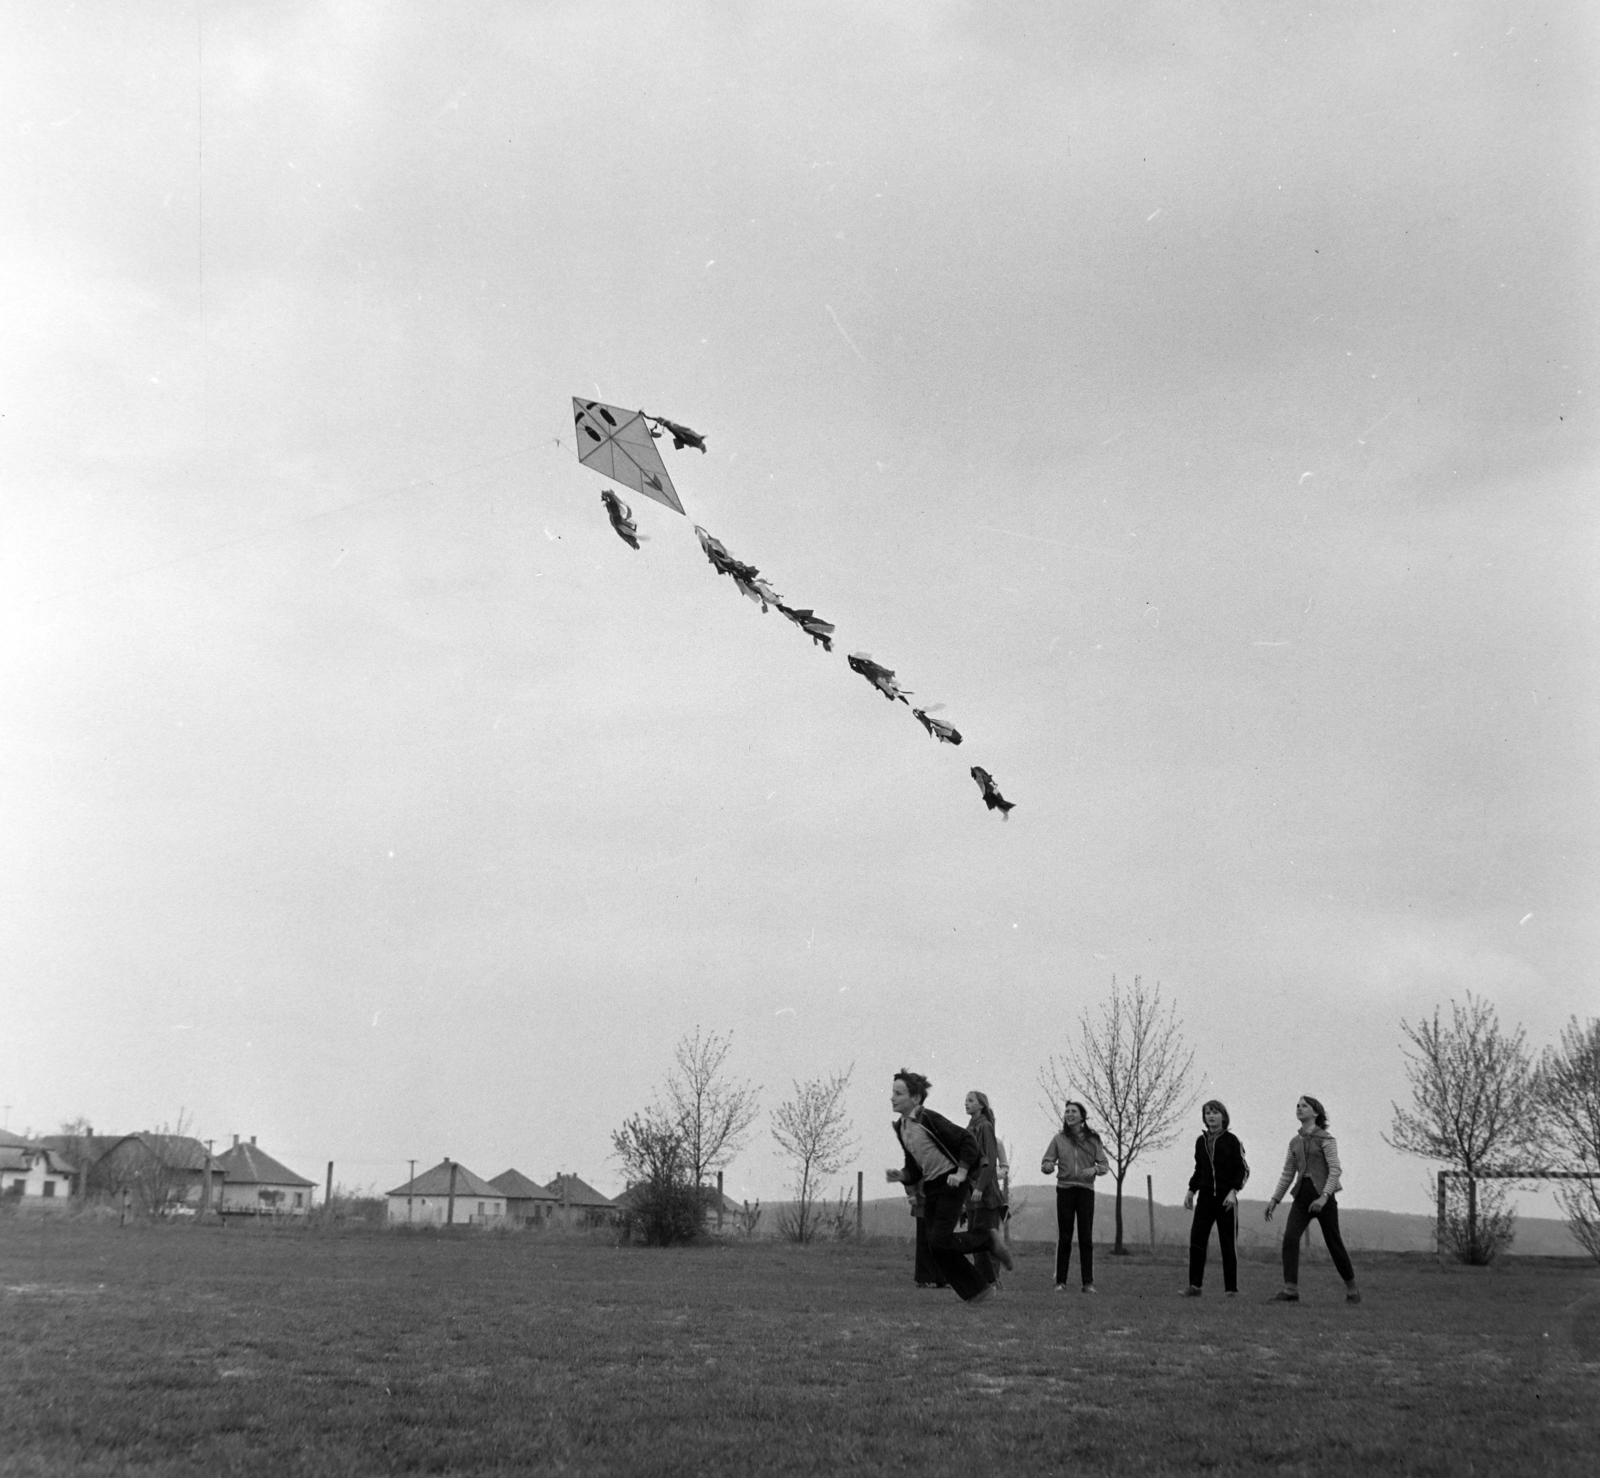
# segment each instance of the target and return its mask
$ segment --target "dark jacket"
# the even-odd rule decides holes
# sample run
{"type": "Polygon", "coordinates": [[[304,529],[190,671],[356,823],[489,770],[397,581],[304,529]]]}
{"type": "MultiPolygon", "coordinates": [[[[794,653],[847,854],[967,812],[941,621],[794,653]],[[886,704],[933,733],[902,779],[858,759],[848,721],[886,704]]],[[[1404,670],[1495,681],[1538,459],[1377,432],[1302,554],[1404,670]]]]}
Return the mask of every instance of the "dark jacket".
{"type": "Polygon", "coordinates": [[[974,1193],[982,1207],[993,1210],[1006,1205],[1000,1178],[1001,1160],[995,1127],[984,1116],[978,1115],[968,1124],[968,1131],[978,1140],[981,1159],[980,1167],[973,1177],[974,1193]]]}
{"type": "Polygon", "coordinates": [[[1225,1129],[1216,1139],[1213,1155],[1207,1151],[1207,1136],[1203,1133],[1197,1137],[1195,1148],[1195,1169],[1189,1183],[1190,1191],[1210,1193],[1219,1200],[1231,1191],[1241,1192],[1249,1175],[1242,1146],[1236,1136],[1225,1129]]]}
{"type": "MultiPolygon", "coordinates": [[[[959,1166],[965,1166],[970,1180],[976,1170],[982,1157],[978,1141],[969,1130],[924,1107],[917,1119],[947,1156],[959,1166]]],[[[903,1119],[895,1119],[892,1126],[904,1152],[903,1185],[910,1186],[919,1184],[923,1178],[921,1166],[905,1147],[901,1131],[903,1119]]]]}

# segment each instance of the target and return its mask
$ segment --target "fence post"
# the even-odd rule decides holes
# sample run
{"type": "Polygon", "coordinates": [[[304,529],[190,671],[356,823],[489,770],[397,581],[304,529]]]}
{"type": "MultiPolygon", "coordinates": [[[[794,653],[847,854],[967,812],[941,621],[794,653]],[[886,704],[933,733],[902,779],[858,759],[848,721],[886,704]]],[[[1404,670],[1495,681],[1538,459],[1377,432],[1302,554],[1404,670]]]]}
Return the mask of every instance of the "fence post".
{"type": "Polygon", "coordinates": [[[858,1242],[863,1241],[864,1229],[863,1196],[864,1184],[864,1173],[858,1169],[856,1193],[856,1233],[858,1242]]]}
{"type": "Polygon", "coordinates": [[[717,1213],[716,1220],[719,1233],[723,1230],[724,1214],[724,1172],[720,1169],[717,1173],[717,1213]]]}
{"type": "Polygon", "coordinates": [[[1156,1237],[1153,1194],[1153,1177],[1147,1173],[1147,1199],[1149,1223],[1149,1235],[1152,1260],[1155,1261],[1156,1251],[1156,1237]]]}
{"type": "Polygon", "coordinates": [[[1437,1176],[1436,1213],[1436,1258],[1442,1264],[1445,1259],[1446,1227],[1446,1172],[1441,1170],[1437,1176]]]}
{"type": "Polygon", "coordinates": [[[325,1198],[324,1206],[331,1205],[333,1185],[333,1178],[334,1162],[329,1161],[327,1164],[325,1198]]]}
{"type": "Polygon", "coordinates": [[[456,1177],[456,1164],[447,1158],[447,1162],[450,1166],[447,1209],[447,1225],[453,1225],[457,1178],[456,1177]]]}
{"type": "Polygon", "coordinates": [[[129,1214],[130,1194],[129,1189],[125,1187],[122,1193],[122,1197],[120,1226],[125,1227],[127,1223],[129,1214]]]}

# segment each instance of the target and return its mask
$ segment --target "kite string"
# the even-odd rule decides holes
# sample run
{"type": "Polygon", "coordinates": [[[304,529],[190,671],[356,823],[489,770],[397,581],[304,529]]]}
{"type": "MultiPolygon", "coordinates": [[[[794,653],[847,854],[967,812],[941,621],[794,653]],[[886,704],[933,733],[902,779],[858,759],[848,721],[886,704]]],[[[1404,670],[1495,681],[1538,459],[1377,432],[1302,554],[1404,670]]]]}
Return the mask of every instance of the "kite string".
{"type": "MultiPolygon", "coordinates": [[[[394,486],[260,530],[226,539],[75,587],[38,597],[31,601],[11,604],[7,609],[32,609],[77,595],[85,594],[198,559],[207,555],[278,535],[365,505],[445,482],[547,447],[550,442],[540,442],[522,446],[490,458],[394,486]]],[[[560,437],[550,439],[560,446],[560,437]]]]}

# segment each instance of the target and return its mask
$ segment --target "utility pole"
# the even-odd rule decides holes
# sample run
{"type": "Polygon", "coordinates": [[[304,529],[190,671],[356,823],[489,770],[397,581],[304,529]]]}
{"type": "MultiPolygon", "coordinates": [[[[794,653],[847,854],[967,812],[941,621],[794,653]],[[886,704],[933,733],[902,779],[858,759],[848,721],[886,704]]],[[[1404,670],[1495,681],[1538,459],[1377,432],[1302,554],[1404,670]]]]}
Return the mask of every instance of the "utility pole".
{"type": "Polygon", "coordinates": [[[864,1190],[864,1172],[858,1169],[856,1193],[856,1234],[858,1243],[863,1240],[864,1228],[863,1194],[864,1190]]]}
{"type": "Polygon", "coordinates": [[[1152,1258],[1154,1261],[1156,1253],[1156,1237],[1153,1192],[1153,1177],[1147,1173],[1147,1200],[1149,1220],[1149,1235],[1152,1258]]]}
{"type": "Polygon", "coordinates": [[[456,1177],[457,1165],[447,1157],[446,1162],[450,1168],[447,1209],[447,1225],[453,1225],[457,1181],[456,1177]]]}
{"type": "Polygon", "coordinates": [[[327,1165],[325,1199],[325,1206],[331,1206],[333,1183],[334,1162],[330,1161],[327,1165]]]}
{"type": "Polygon", "coordinates": [[[412,1223],[413,1215],[414,1183],[415,1179],[415,1158],[409,1161],[409,1173],[407,1187],[407,1220],[408,1224],[412,1223]]]}
{"type": "Polygon", "coordinates": [[[719,1169],[717,1173],[717,1210],[716,1219],[718,1231],[722,1231],[724,1215],[724,1172],[719,1169]]]}

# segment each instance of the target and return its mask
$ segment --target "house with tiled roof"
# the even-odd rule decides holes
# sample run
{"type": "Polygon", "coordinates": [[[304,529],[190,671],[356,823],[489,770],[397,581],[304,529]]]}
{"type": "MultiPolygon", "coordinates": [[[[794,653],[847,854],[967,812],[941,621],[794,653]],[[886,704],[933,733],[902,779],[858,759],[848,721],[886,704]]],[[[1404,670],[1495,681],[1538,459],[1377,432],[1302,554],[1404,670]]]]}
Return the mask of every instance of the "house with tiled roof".
{"type": "Polygon", "coordinates": [[[87,1168],[87,1187],[90,1194],[120,1195],[127,1190],[144,1210],[162,1214],[191,1214],[211,1209],[221,1177],[217,1161],[204,1144],[190,1136],[144,1131],[120,1137],[87,1168]]]}
{"type": "Polygon", "coordinates": [[[491,1179],[489,1183],[505,1195],[506,1203],[507,1220],[518,1223],[541,1223],[549,1219],[551,1212],[559,1202],[558,1195],[548,1187],[540,1185],[513,1168],[491,1179]]]}
{"type": "Polygon", "coordinates": [[[616,1202],[601,1193],[574,1174],[560,1173],[549,1182],[549,1188],[556,1198],[556,1204],[551,1213],[551,1218],[559,1224],[574,1226],[597,1225],[610,1219],[617,1210],[616,1202]]]}
{"type": "Polygon", "coordinates": [[[389,1225],[491,1225],[503,1222],[506,1214],[506,1198],[501,1190],[477,1176],[466,1167],[447,1159],[386,1194],[389,1225]]]}
{"type": "Polygon", "coordinates": [[[119,1135],[96,1135],[91,1128],[80,1134],[76,1133],[40,1136],[35,1143],[52,1151],[72,1169],[74,1177],[72,1195],[82,1195],[85,1191],[88,1171],[94,1162],[116,1145],[125,1136],[119,1135]]]}
{"type": "Polygon", "coordinates": [[[224,1215],[243,1215],[304,1216],[312,1207],[314,1183],[283,1165],[258,1147],[255,1135],[245,1144],[235,1134],[232,1147],[216,1158],[223,1174],[217,1209],[224,1215]]]}

